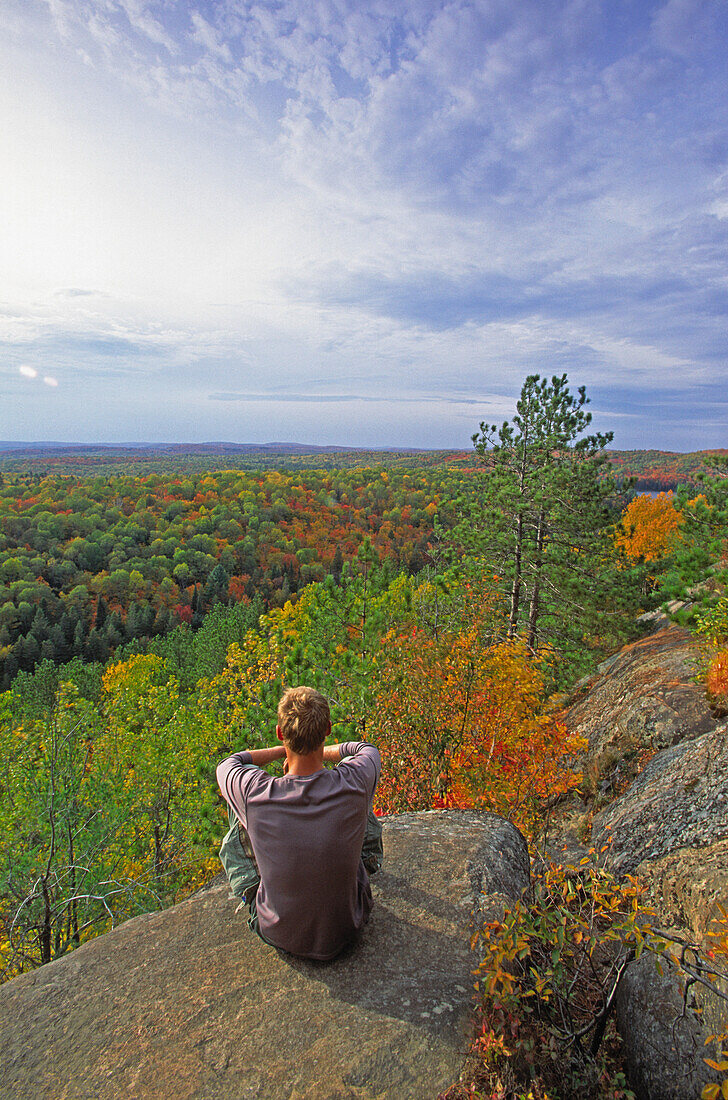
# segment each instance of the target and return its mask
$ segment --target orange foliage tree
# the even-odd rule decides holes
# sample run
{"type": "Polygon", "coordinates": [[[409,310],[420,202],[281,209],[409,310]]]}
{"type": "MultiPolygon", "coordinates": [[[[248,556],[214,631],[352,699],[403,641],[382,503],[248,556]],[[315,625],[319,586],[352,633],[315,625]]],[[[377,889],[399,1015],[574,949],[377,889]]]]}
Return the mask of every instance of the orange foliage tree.
{"type": "Polygon", "coordinates": [[[383,771],[376,798],[381,813],[436,807],[480,808],[503,814],[531,836],[537,832],[540,811],[547,800],[577,784],[581,776],[571,765],[582,746],[552,714],[544,713],[544,683],[540,667],[523,643],[494,641],[498,634],[495,607],[483,592],[464,588],[459,620],[435,631],[417,623],[406,632],[392,628],[382,641],[378,661],[376,740],[383,752],[383,771]]]}
{"type": "Polygon", "coordinates": [[[678,542],[684,518],[674,505],[671,495],[660,492],[655,498],[646,494],[635,497],[625,509],[615,537],[616,545],[630,558],[653,562],[665,556],[673,550],[678,542]]]}
{"type": "Polygon", "coordinates": [[[728,647],[719,651],[709,665],[706,681],[707,690],[717,703],[724,707],[728,706],[728,647]]]}

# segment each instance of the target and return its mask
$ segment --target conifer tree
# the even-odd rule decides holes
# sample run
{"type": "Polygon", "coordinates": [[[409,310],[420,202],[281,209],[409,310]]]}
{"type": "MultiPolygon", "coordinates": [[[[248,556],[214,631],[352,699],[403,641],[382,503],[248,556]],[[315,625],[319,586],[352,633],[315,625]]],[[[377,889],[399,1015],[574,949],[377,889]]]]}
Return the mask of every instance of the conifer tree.
{"type": "Polygon", "coordinates": [[[212,570],[205,584],[202,595],[204,607],[209,607],[216,602],[226,603],[230,578],[227,572],[221,564],[217,564],[212,570]]]}
{"type": "Polygon", "coordinates": [[[154,619],[151,633],[155,636],[160,635],[165,635],[171,627],[171,615],[169,609],[165,607],[160,607],[154,619]]]}
{"type": "Polygon", "coordinates": [[[203,622],[204,614],[204,610],[202,590],[199,585],[195,583],[191,600],[192,617],[191,622],[191,626],[195,629],[199,628],[203,622]]]}
{"type": "Polygon", "coordinates": [[[73,636],[72,649],[74,655],[79,656],[82,654],[85,646],[86,638],[86,633],[83,622],[79,620],[75,627],[73,636]]]}
{"type": "Polygon", "coordinates": [[[128,610],[123,626],[124,626],[125,637],[131,641],[141,633],[139,627],[139,604],[133,602],[128,610]]]}
{"type": "Polygon", "coordinates": [[[96,611],[96,615],[94,624],[97,630],[101,630],[108,616],[108,606],[103,596],[100,596],[98,600],[96,611]]]}
{"type": "Polygon", "coordinates": [[[340,583],[344,560],[340,545],[337,544],[335,553],[332,562],[331,573],[336,583],[340,583]]]}
{"type": "Polygon", "coordinates": [[[124,626],[122,618],[118,611],[114,611],[107,620],[104,626],[103,634],[109,647],[113,649],[121,645],[124,640],[124,626]]]}
{"type": "Polygon", "coordinates": [[[5,658],[2,667],[2,689],[5,690],[9,687],[12,681],[19,670],[20,666],[18,661],[12,649],[5,658]]]}
{"type": "Polygon", "coordinates": [[[62,629],[58,623],[51,627],[48,639],[43,641],[41,647],[42,659],[49,655],[48,645],[52,647],[53,660],[54,659],[60,662],[67,660],[70,656],[70,652],[62,629]]]}
{"type": "Polygon", "coordinates": [[[583,646],[584,634],[598,633],[596,621],[615,595],[614,575],[605,573],[604,566],[609,556],[608,529],[614,518],[608,503],[616,488],[605,472],[603,450],[613,437],[612,433],[585,434],[592,419],[585,407],[589,402],[583,385],[572,395],[565,374],[547,379],[532,374],[523,383],[514,418],[500,427],[483,423],[473,438],[475,450],[483,458],[483,474],[457,531],[460,543],[470,549],[493,576],[505,603],[508,640],[523,638],[532,653],[542,648],[569,649],[574,641],[583,646]]]}
{"type": "Polygon", "coordinates": [[[30,633],[34,636],[39,643],[48,638],[50,633],[50,624],[46,614],[39,605],[32,620],[30,633]]]}
{"type": "Polygon", "coordinates": [[[109,655],[109,646],[106,640],[95,627],[90,632],[86,644],[86,652],[89,660],[103,662],[107,660],[109,655]]]}

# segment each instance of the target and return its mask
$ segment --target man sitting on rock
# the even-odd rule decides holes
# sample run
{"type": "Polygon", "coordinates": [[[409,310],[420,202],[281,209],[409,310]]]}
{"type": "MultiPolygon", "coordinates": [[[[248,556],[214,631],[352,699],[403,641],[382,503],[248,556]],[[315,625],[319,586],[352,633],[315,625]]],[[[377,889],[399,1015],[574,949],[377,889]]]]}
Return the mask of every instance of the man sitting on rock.
{"type": "Polygon", "coordinates": [[[278,705],[277,746],[234,753],[217,767],[217,781],[228,804],[230,828],[219,853],[234,893],[243,898],[250,908],[249,926],[266,942],[295,955],[322,960],[332,959],[352,941],[370,914],[372,898],[368,875],[381,867],[381,828],[370,806],[381,768],[379,751],[367,742],[348,742],[327,746],[323,743],[332,730],[327,699],[313,688],[303,686],[286,690],[278,705]],[[272,778],[261,766],[285,759],[283,777],[272,778]],[[338,764],[334,769],[324,768],[324,762],[338,764]]]}

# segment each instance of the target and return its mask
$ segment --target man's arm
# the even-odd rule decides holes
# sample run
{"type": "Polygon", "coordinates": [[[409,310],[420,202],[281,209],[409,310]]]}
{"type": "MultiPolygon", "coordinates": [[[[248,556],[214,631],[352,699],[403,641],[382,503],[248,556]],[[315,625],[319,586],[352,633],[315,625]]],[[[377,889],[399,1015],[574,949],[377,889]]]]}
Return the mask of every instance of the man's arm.
{"type": "Polygon", "coordinates": [[[260,767],[275,760],[285,759],[285,749],[281,744],[265,749],[244,750],[234,753],[219,764],[217,768],[217,779],[220,790],[227,799],[226,786],[228,777],[233,773],[239,773],[244,769],[253,766],[260,767]]]}
{"type": "Polygon", "coordinates": [[[364,741],[357,742],[345,742],[331,748],[338,749],[341,760],[346,760],[346,765],[357,767],[364,765],[368,767],[373,767],[373,780],[372,791],[378,782],[381,769],[381,759],[379,751],[371,743],[364,741]]]}
{"type": "Polygon", "coordinates": [[[284,745],[280,744],[269,748],[262,749],[244,750],[250,758],[250,763],[257,766],[262,766],[277,760],[281,760],[286,758],[286,753],[284,745]]]}
{"type": "Polygon", "coordinates": [[[339,743],[328,746],[324,746],[324,753],[323,758],[325,762],[339,763],[345,756],[352,756],[356,754],[362,745],[369,745],[369,743],[364,741],[353,741],[349,742],[339,743]]]}
{"type": "Polygon", "coordinates": [[[261,775],[260,767],[275,760],[285,759],[285,749],[281,744],[265,749],[246,750],[232,754],[218,765],[216,771],[217,780],[221,793],[229,805],[233,808],[239,819],[245,824],[245,802],[244,789],[249,783],[252,777],[261,775]]]}

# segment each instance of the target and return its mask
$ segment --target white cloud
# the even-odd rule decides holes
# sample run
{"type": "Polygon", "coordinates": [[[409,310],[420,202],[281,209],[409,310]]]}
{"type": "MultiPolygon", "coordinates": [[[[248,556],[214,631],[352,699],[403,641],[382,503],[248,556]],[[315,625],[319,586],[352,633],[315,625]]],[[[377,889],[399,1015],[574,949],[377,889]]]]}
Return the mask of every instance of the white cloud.
{"type": "Polygon", "coordinates": [[[459,378],[477,395],[486,379],[512,395],[525,371],[575,369],[591,384],[634,382],[646,390],[688,378],[696,386],[721,378],[725,368],[725,170],[728,159],[728,117],[715,56],[723,31],[716,5],[682,0],[634,7],[623,30],[597,0],[392,2],[269,0],[45,0],[7,0],[13,32],[0,47],[0,63],[10,78],[0,89],[5,132],[17,151],[0,191],[8,229],[3,242],[8,260],[0,334],[14,357],[32,358],[51,379],[62,366],[64,394],[82,377],[119,378],[151,379],[175,374],[188,387],[178,400],[192,402],[194,372],[204,371],[216,392],[257,392],[248,375],[285,380],[293,394],[320,371],[382,377],[377,392],[450,395],[459,378]],[[680,42],[708,19],[713,39],[691,34],[689,73],[680,42]]]}
{"type": "Polygon", "coordinates": [[[222,40],[213,26],[209,23],[197,11],[192,11],[190,16],[191,22],[194,28],[193,37],[202,47],[212,54],[218,56],[224,61],[229,63],[232,59],[230,49],[227,43],[222,40]]]}
{"type": "Polygon", "coordinates": [[[689,57],[697,52],[709,33],[711,26],[714,4],[709,0],[668,0],[663,6],[659,7],[653,18],[653,33],[656,44],[680,56],[689,57]]]}

